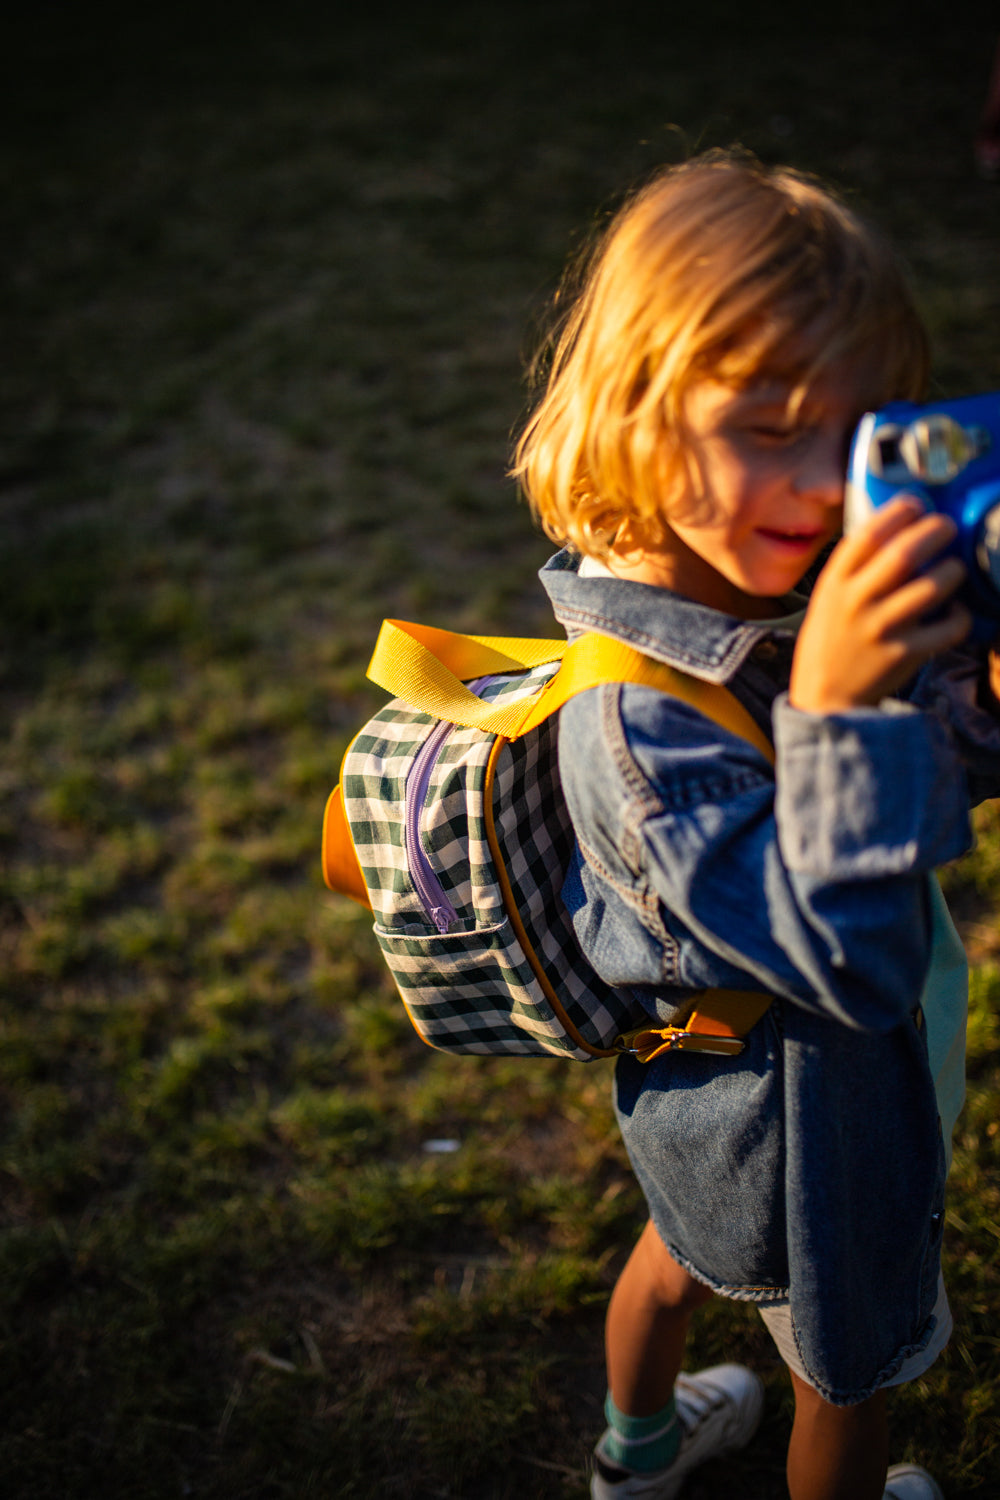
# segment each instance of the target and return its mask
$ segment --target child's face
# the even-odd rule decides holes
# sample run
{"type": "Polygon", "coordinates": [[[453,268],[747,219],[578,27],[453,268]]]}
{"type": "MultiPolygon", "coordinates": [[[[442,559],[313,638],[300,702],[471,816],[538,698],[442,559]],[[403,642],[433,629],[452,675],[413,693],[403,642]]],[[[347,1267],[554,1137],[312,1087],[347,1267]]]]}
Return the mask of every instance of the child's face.
{"type": "Polygon", "coordinates": [[[629,576],[664,584],[687,597],[745,618],[764,617],[775,612],[773,603],[794,588],[822,550],[840,532],[847,454],[853,429],[872,399],[862,372],[834,371],[812,390],[794,418],[788,415],[789,383],[765,375],[742,390],[706,378],[692,387],[685,400],[686,445],[692,478],[684,491],[668,503],[669,530],[661,551],[645,555],[646,569],[627,568],[629,576]]]}

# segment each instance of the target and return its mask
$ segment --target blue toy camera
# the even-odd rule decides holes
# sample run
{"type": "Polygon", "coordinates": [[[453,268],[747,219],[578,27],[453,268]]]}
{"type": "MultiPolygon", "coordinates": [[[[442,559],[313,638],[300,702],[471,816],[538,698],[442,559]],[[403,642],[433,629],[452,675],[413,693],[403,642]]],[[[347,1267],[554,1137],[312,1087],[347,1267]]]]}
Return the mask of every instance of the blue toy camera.
{"type": "MultiPolygon", "coordinates": [[[[995,623],[1000,617],[1000,391],[987,394],[924,405],[908,402],[892,403],[863,417],[853,438],[845,497],[845,529],[854,529],[874,510],[902,491],[918,496],[932,509],[948,514],[958,526],[958,535],[949,550],[961,558],[969,573],[959,595],[979,619],[995,623]]],[[[996,634],[996,624],[989,624],[988,635],[996,634]]]]}

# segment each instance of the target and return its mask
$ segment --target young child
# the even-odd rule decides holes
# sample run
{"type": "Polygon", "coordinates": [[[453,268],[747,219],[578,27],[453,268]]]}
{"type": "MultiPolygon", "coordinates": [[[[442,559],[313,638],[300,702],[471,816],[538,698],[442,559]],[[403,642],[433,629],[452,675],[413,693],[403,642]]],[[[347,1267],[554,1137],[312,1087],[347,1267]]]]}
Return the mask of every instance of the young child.
{"type": "Polygon", "coordinates": [[[774,742],[775,761],[674,698],[637,685],[607,685],[579,695],[560,714],[560,767],[578,844],[563,896],[593,967],[660,1021],[683,1025],[701,989],[762,992],[774,998],[737,1057],[673,1050],[646,1064],[624,1055],[616,1067],[615,1112],[651,1215],[612,1296],[607,1320],[608,1426],[596,1449],[592,1496],[671,1499],[696,1464],[748,1442],[762,1414],[762,1385],[739,1365],[680,1375],[689,1318],[714,1293],[756,1303],[790,1372],[797,1404],[786,1469],[792,1500],[933,1500],[941,1489],[912,1464],[889,1469],[885,1389],[923,1374],[946,1343],[952,1322],[939,1273],[946,1146],[961,1101],[966,989],[965,961],[932,872],[969,847],[969,803],[1000,791],[1000,731],[984,653],[965,645],[971,617],[954,598],[963,565],[941,555],[953,523],[901,495],[833,549],[808,600],[794,591],[840,533],[847,448],[860,415],[892,398],[920,398],[928,372],[925,335],[890,250],[837,199],[795,171],[767,169],[741,155],[712,153],[663,174],[625,206],[602,240],[556,342],[545,391],[518,445],[514,470],[550,537],[566,547],[541,573],[558,618],[570,633],[596,629],[699,678],[726,685],[774,742]]]}

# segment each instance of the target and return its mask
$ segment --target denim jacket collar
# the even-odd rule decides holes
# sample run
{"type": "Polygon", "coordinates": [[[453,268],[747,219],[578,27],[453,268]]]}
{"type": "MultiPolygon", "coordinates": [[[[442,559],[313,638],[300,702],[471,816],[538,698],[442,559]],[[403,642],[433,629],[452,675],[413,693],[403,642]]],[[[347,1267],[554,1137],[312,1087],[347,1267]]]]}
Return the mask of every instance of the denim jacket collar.
{"type": "Polygon", "coordinates": [[[766,636],[796,634],[805,600],[794,594],[787,599],[791,612],[787,621],[745,621],[688,600],[664,588],[630,580],[607,577],[579,577],[579,556],[567,548],[545,563],[539,574],[558,620],[571,636],[582,631],[596,631],[626,642],[647,655],[710,682],[729,683],[753,649],[766,636]]]}

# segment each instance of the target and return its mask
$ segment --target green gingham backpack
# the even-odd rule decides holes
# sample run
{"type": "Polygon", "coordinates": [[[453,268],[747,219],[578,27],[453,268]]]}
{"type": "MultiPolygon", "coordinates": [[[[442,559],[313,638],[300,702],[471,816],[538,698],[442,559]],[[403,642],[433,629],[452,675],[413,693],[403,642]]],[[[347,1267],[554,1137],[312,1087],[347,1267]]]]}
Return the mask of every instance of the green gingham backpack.
{"type": "Polygon", "coordinates": [[[327,885],[371,909],[375,934],[411,1020],[421,1037],[433,1047],[465,1053],[563,1056],[586,1061],[628,1049],[648,1059],[668,1047],[735,1053],[744,1034],[767,1006],[770,997],[740,992],[705,991],[683,1027],[656,1027],[628,995],[601,980],[582,954],[560,895],[575,839],[560,787],[556,749],[559,708],[574,694],[604,682],[638,682],[678,696],[772,755],[766,739],[727,689],[684,675],[608,637],[592,634],[566,641],[465,636],[389,619],[383,625],[367,675],[396,696],[366,723],[349,746],[323,822],[323,870],[327,885]]]}

